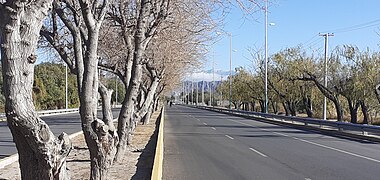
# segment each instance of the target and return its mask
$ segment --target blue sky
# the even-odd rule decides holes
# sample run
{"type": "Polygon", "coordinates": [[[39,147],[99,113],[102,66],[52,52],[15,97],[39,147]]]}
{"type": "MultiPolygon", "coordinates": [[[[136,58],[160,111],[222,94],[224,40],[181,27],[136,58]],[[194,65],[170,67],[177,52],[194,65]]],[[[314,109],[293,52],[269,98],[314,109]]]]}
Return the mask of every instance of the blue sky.
{"type": "MultiPolygon", "coordinates": [[[[380,14],[379,10],[380,4],[380,0],[274,0],[270,2],[268,18],[268,22],[273,22],[276,26],[269,26],[268,35],[268,40],[269,54],[272,54],[288,47],[294,47],[303,43],[308,52],[314,51],[323,55],[324,49],[324,41],[323,37],[317,36],[319,32],[335,33],[335,36],[329,39],[329,44],[330,50],[338,45],[348,44],[355,45],[362,49],[368,48],[373,51],[378,51],[380,42],[380,25],[380,14]],[[362,29],[353,28],[353,26],[357,27],[362,29]]],[[[232,67],[252,67],[252,63],[247,48],[252,47],[264,48],[264,10],[253,14],[255,20],[245,18],[241,11],[235,7],[226,18],[223,30],[232,33],[232,47],[237,51],[233,53],[232,67]]],[[[213,45],[210,51],[215,53],[215,69],[229,70],[229,38],[226,35],[213,45]]],[[[212,68],[212,55],[202,69],[207,70],[212,68]]]]}

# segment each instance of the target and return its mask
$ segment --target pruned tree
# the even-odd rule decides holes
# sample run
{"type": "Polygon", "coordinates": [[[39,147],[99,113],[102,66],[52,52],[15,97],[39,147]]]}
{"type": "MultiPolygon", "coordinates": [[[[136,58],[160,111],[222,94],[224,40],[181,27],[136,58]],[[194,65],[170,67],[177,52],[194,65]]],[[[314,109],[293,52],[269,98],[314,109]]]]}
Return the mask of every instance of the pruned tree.
{"type": "Polygon", "coordinates": [[[6,102],[5,109],[8,125],[10,129],[19,154],[19,161],[22,179],[70,179],[66,167],[66,159],[71,149],[71,143],[67,135],[63,133],[56,138],[46,123],[37,116],[33,102],[32,93],[34,74],[34,64],[37,58],[36,51],[39,34],[43,21],[51,9],[52,1],[46,0],[38,0],[36,1],[0,1],[0,35],[2,68],[4,84],[3,82],[3,90],[6,102]]]}
{"type": "Polygon", "coordinates": [[[99,89],[98,68],[98,50],[100,30],[109,5],[108,0],[91,2],[86,0],[79,1],[54,1],[53,6],[53,12],[50,16],[50,20],[42,29],[41,34],[57,52],[73,73],[77,75],[78,92],[80,99],[80,111],[82,127],[87,145],[89,147],[91,164],[91,170],[90,179],[106,179],[108,170],[112,164],[116,151],[115,149],[118,142],[118,137],[111,118],[107,113],[109,110],[107,106],[109,99],[109,93],[101,84],[99,89]],[[102,120],[97,118],[97,99],[98,91],[101,92],[103,102],[104,116],[102,120]]]}

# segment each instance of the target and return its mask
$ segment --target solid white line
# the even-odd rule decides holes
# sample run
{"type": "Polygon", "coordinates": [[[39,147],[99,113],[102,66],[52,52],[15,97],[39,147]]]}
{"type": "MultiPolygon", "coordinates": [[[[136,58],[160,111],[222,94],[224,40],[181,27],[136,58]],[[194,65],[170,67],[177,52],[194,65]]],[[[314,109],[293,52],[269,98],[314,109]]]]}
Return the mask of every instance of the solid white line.
{"type": "Polygon", "coordinates": [[[210,127],[214,130],[216,130],[216,128],[212,127],[210,127]]]}
{"type": "Polygon", "coordinates": [[[264,154],[255,149],[251,148],[248,148],[251,150],[260,155],[264,157],[266,157],[268,156],[264,154]]]}
{"type": "Polygon", "coordinates": [[[296,140],[297,140],[310,144],[335,151],[346,154],[356,157],[365,159],[371,161],[375,162],[380,163],[380,160],[379,160],[372,158],[357,154],[343,150],[336,148],[324,145],[317,143],[302,139],[288,135],[282,133],[274,132],[270,130],[265,129],[245,123],[233,120],[228,119],[228,120],[245,125],[252,127],[258,128],[265,131],[274,133],[275,134],[283,136],[292,138],[296,140]]]}
{"type": "Polygon", "coordinates": [[[232,140],[234,139],[234,138],[228,135],[225,135],[226,137],[232,140]]]}
{"type": "Polygon", "coordinates": [[[202,123],[205,125],[207,125],[207,123],[202,123]]]}

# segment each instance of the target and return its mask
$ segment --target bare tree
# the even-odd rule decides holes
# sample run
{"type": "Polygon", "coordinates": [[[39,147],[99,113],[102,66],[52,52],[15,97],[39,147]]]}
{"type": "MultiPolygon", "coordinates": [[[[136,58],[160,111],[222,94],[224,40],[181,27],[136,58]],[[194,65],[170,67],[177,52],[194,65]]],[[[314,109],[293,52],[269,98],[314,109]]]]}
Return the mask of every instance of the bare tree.
{"type": "Polygon", "coordinates": [[[78,91],[80,99],[80,111],[82,127],[87,145],[89,147],[91,163],[91,179],[107,179],[108,170],[112,164],[116,151],[116,146],[118,142],[118,137],[115,129],[113,125],[110,107],[110,92],[101,84],[99,89],[98,68],[98,49],[100,30],[109,5],[108,0],[91,2],[87,0],[71,1],[62,0],[53,2],[54,7],[50,23],[42,29],[41,33],[50,44],[58,53],[63,60],[67,63],[71,71],[77,75],[78,91]],[[98,91],[100,92],[103,102],[103,120],[97,118],[97,103],[98,91]]]}
{"type": "Polygon", "coordinates": [[[35,1],[2,1],[0,4],[0,30],[1,56],[4,82],[3,86],[4,94],[6,101],[5,109],[7,117],[7,122],[10,129],[19,154],[19,161],[22,179],[70,179],[66,167],[66,158],[71,149],[71,143],[67,135],[63,132],[57,139],[51,131],[46,123],[38,117],[33,103],[32,90],[34,75],[34,64],[37,58],[35,54],[40,31],[42,24],[52,5],[52,1],[46,0],[39,0],[35,1]]]}

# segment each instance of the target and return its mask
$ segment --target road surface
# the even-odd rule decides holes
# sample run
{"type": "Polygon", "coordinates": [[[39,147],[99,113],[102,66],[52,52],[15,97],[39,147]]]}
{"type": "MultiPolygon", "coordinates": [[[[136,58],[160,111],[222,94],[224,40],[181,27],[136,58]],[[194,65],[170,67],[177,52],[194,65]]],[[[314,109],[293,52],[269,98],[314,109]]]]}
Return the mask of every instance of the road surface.
{"type": "Polygon", "coordinates": [[[287,180],[310,180],[327,179],[356,180],[360,179],[375,180],[380,179],[380,144],[362,141],[357,141],[328,136],[315,132],[268,124],[252,120],[209,111],[176,105],[166,108],[164,136],[164,149],[163,180],[222,180],[226,179],[233,180],[276,179],[287,180]]]}
{"type": "MultiPolygon", "coordinates": [[[[61,133],[64,132],[68,134],[72,134],[81,131],[81,126],[80,117],[78,112],[72,112],[74,113],[60,114],[45,116],[41,117],[49,126],[53,133],[57,136],[61,133]]],[[[6,122],[0,122],[0,159],[11,155],[17,153],[17,151],[11,134],[6,122]]],[[[113,109],[113,113],[114,117],[117,117],[120,110],[121,109],[113,109]]],[[[99,111],[98,112],[98,117],[101,118],[102,114],[101,110],[99,111]]]]}

